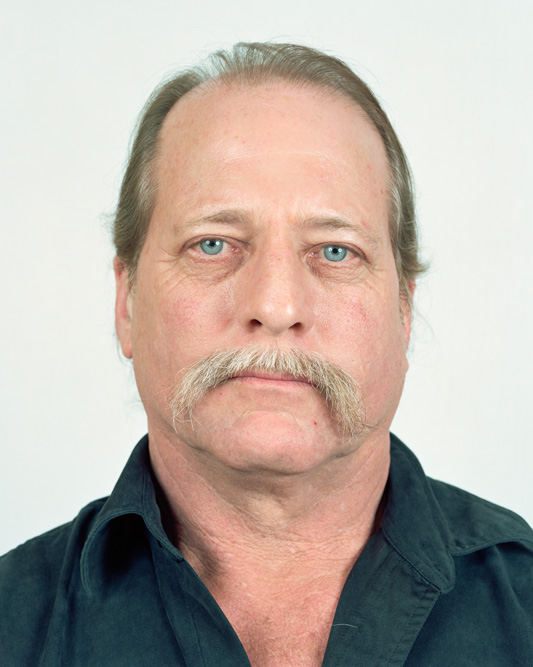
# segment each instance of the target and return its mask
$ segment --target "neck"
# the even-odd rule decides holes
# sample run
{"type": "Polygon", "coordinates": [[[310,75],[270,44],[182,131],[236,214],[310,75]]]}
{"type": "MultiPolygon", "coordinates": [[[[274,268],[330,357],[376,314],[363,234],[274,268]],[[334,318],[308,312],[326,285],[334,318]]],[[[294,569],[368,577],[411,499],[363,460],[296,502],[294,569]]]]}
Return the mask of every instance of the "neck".
{"type": "Polygon", "coordinates": [[[380,521],[380,507],[389,470],[389,435],[375,431],[352,453],[305,472],[292,475],[273,473],[264,470],[246,471],[227,469],[201,453],[193,452],[181,443],[171,441],[157,433],[150,433],[150,453],[152,466],[158,483],[164,527],[172,540],[206,583],[221,587],[235,575],[243,582],[248,571],[266,581],[282,572],[286,578],[288,570],[305,583],[309,572],[322,568],[346,575],[380,521]]]}

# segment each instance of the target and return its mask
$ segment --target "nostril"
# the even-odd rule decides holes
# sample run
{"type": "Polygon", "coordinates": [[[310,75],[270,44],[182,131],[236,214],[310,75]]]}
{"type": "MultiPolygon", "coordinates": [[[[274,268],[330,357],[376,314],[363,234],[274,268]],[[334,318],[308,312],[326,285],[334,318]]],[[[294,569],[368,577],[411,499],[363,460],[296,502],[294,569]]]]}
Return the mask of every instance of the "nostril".
{"type": "Polygon", "coordinates": [[[257,319],[251,319],[248,324],[248,328],[247,326],[248,331],[253,331],[263,326],[261,321],[257,319]]]}

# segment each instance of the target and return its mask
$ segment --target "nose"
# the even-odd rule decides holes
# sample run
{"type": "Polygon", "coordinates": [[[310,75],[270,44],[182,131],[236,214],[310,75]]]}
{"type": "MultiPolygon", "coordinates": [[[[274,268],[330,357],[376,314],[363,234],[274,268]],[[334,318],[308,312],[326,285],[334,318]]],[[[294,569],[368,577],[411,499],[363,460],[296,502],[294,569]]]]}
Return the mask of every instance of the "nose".
{"type": "Polygon", "coordinates": [[[312,286],[312,278],[307,268],[293,248],[285,248],[265,249],[248,262],[247,270],[242,273],[237,305],[237,315],[240,325],[249,333],[261,332],[278,339],[288,332],[300,336],[306,332],[313,326],[314,316],[314,300],[312,286]]]}

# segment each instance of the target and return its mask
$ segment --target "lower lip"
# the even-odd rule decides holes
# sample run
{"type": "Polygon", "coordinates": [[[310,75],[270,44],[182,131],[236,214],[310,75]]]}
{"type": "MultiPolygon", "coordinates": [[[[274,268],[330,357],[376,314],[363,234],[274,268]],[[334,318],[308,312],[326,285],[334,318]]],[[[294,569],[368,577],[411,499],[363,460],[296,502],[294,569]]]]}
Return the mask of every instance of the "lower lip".
{"type": "Polygon", "coordinates": [[[235,377],[230,379],[233,381],[238,381],[245,382],[248,384],[264,386],[266,385],[271,386],[277,386],[287,388],[291,387],[296,387],[300,388],[305,387],[313,387],[308,382],[293,380],[282,380],[262,378],[251,376],[247,376],[243,377],[235,377]]]}

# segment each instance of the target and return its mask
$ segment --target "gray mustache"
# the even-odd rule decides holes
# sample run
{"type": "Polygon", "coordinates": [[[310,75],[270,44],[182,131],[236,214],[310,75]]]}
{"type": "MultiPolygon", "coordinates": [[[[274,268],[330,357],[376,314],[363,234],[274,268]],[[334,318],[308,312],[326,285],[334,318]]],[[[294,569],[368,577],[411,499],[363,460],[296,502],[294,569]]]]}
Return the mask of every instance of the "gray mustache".
{"type": "Polygon", "coordinates": [[[209,390],[225,382],[239,373],[254,371],[289,374],[297,378],[305,378],[317,391],[323,395],[340,430],[345,436],[354,437],[369,427],[365,421],[365,411],[360,389],[353,377],[339,366],[328,361],[318,353],[308,353],[296,348],[262,348],[255,346],[247,346],[212,353],[181,372],[166,398],[173,415],[174,428],[179,421],[191,420],[194,408],[209,390]]]}

